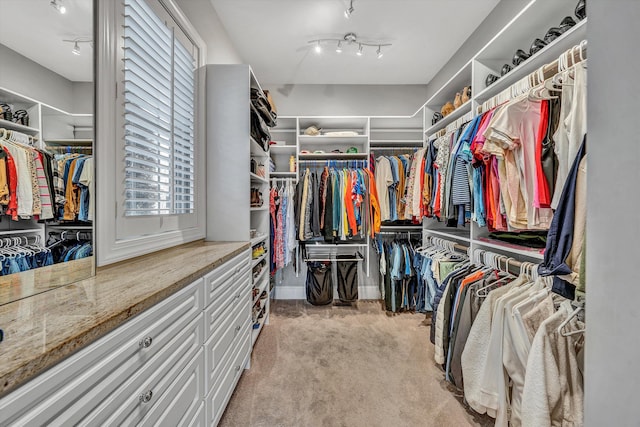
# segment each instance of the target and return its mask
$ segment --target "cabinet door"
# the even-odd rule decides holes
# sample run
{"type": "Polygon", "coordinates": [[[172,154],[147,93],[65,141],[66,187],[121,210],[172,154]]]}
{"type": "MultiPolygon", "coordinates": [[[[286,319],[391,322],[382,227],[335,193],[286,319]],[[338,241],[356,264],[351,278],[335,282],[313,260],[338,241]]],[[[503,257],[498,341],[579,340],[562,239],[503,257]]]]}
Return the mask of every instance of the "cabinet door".
{"type": "Polygon", "coordinates": [[[204,401],[202,401],[196,414],[193,418],[187,425],[187,427],[206,427],[206,419],[205,414],[206,416],[204,401]]]}
{"type": "Polygon", "coordinates": [[[251,268],[251,263],[250,250],[248,250],[233,258],[204,276],[205,286],[205,307],[213,302],[224,287],[236,283],[241,274],[246,272],[246,270],[251,268]]]}
{"type": "MultiPolygon", "coordinates": [[[[55,424],[55,418],[78,420],[94,407],[107,399],[112,392],[128,380],[148,361],[163,351],[175,336],[188,329],[188,325],[196,319],[201,323],[203,304],[202,278],[134,318],[6,396],[0,400],[0,420],[21,425],[40,425],[55,424]]],[[[202,328],[199,328],[198,338],[202,344],[202,328]]]]}
{"type": "Polygon", "coordinates": [[[218,385],[214,385],[205,399],[205,403],[207,422],[208,426],[215,426],[219,421],[233,392],[238,381],[244,370],[243,368],[249,360],[251,349],[251,334],[249,329],[247,329],[235,350],[232,354],[233,358],[225,364],[225,368],[221,376],[222,379],[218,385]]]}

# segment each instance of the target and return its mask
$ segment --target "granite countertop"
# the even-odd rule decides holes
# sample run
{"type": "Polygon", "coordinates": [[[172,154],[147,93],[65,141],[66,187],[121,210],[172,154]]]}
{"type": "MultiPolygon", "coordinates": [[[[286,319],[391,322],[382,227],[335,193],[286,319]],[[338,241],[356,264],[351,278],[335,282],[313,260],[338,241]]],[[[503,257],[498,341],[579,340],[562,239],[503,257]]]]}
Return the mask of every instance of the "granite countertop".
{"type": "Polygon", "coordinates": [[[207,242],[199,241],[100,268],[93,277],[0,306],[0,327],[4,332],[4,339],[0,344],[0,396],[5,394],[100,337],[108,333],[131,318],[170,296],[233,257],[250,248],[250,242],[207,242]]]}

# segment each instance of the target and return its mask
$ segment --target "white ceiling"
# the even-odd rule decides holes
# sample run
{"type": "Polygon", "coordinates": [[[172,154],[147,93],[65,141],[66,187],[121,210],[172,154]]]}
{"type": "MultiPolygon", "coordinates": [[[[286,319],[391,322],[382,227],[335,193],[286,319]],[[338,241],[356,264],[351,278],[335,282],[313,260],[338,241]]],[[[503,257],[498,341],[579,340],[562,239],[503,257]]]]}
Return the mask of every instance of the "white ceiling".
{"type": "Polygon", "coordinates": [[[498,0],[355,0],[351,19],[345,19],[344,12],[349,0],[210,0],[217,12],[231,39],[243,60],[251,65],[261,82],[267,84],[426,84],[433,78],[497,4],[498,0]],[[341,54],[335,53],[335,45],[326,47],[321,54],[316,54],[308,40],[329,37],[341,38],[347,32],[355,32],[359,38],[391,43],[391,48],[383,49],[384,57],[377,59],[374,48],[365,48],[365,56],[355,56],[356,45],[345,49],[341,54]]]}
{"type": "Polygon", "coordinates": [[[91,40],[93,33],[92,0],[62,0],[68,12],[61,14],[50,5],[50,0],[0,0],[0,43],[72,81],[93,81],[93,49],[89,43],[80,43],[81,55],[72,54],[73,44],[64,42],[61,40],[80,38],[91,40]]]}

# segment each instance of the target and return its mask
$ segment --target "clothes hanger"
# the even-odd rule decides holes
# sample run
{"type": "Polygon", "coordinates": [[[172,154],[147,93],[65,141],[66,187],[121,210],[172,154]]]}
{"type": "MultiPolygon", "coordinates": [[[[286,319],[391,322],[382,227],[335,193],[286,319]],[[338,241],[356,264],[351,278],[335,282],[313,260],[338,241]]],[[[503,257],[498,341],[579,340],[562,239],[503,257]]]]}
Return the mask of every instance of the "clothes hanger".
{"type": "Polygon", "coordinates": [[[563,337],[567,337],[575,335],[582,334],[586,332],[585,328],[573,331],[568,332],[563,329],[571,322],[571,320],[575,317],[583,310],[583,307],[579,307],[569,314],[569,315],[560,325],[557,330],[563,337]]]}

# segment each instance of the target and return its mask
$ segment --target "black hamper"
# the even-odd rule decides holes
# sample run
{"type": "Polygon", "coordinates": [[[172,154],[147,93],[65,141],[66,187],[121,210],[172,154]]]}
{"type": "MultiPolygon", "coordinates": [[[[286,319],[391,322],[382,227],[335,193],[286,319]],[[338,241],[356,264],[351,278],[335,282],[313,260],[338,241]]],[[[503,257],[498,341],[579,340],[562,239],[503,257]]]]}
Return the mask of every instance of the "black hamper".
{"type": "Polygon", "coordinates": [[[307,301],[313,305],[324,305],[331,304],[333,300],[333,287],[331,269],[331,263],[315,262],[307,262],[306,294],[307,301]]]}

